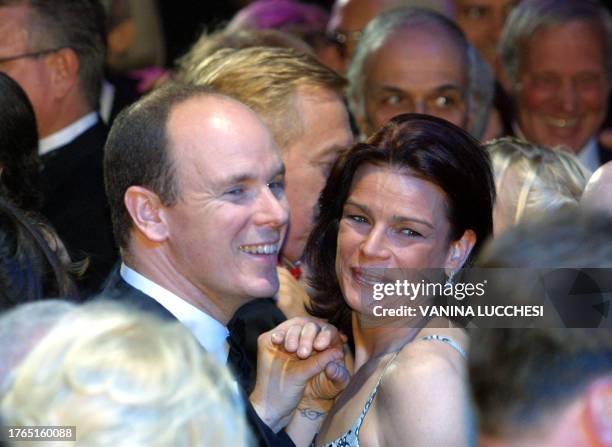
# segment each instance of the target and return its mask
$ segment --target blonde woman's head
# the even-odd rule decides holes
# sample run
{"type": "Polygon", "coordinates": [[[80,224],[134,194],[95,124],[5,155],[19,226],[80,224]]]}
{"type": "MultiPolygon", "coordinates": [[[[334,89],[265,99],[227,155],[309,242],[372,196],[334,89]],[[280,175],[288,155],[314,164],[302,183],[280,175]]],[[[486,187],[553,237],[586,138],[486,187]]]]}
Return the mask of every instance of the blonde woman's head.
{"type": "Polygon", "coordinates": [[[488,142],[485,147],[489,154],[494,171],[497,195],[497,200],[494,213],[494,231],[497,235],[507,228],[527,219],[536,219],[549,213],[553,210],[576,207],[590,175],[590,173],[573,154],[561,149],[554,149],[534,145],[515,138],[505,137],[488,142]]]}
{"type": "Polygon", "coordinates": [[[11,383],[1,401],[2,422],[9,425],[60,426],[76,426],[77,446],[131,446],[248,446],[248,434],[241,405],[228,371],[206,354],[188,331],[178,323],[165,321],[106,302],[95,302],[80,307],[66,314],[30,352],[16,369],[11,383]]]}

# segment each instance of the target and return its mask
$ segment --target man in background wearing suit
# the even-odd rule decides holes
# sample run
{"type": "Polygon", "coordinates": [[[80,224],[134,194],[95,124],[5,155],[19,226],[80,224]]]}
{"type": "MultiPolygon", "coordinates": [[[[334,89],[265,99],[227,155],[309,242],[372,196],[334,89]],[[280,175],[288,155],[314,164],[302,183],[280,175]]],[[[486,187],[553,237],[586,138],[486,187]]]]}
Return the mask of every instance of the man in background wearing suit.
{"type": "Polygon", "coordinates": [[[594,171],[602,164],[612,159],[612,150],[597,143],[597,134],[606,117],[612,82],[612,20],[610,14],[598,0],[523,0],[511,13],[507,21],[500,41],[499,52],[503,63],[502,80],[505,89],[514,97],[516,104],[516,119],[514,130],[516,135],[534,144],[551,147],[564,146],[574,152],[587,168],[594,171]]]}
{"type": "Polygon", "coordinates": [[[44,203],[42,212],[50,221],[74,258],[89,257],[89,266],[81,284],[85,293],[95,292],[108,273],[116,258],[116,250],[112,235],[109,211],[104,191],[102,167],[103,151],[107,130],[96,112],[103,73],[105,50],[104,11],[97,0],[0,0],[0,69],[16,80],[26,92],[34,108],[40,140],[39,151],[43,165],[42,182],[44,203]]]}
{"type": "MultiPolygon", "coordinates": [[[[271,133],[255,113],[242,103],[204,87],[172,85],[154,92],[122,112],[114,122],[105,150],[105,179],[115,235],[119,245],[123,262],[118,273],[111,276],[102,297],[120,300],[168,318],[176,318],[188,328],[204,348],[223,363],[229,362],[239,376],[244,375],[241,350],[227,329],[228,322],[240,307],[255,299],[273,296],[279,287],[276,269],[279,251],[285,236],[289,213],[284,187],[284,166],[271,133]]],[[[248,415],[261,445],[291,445],[285,434],[272,434],[285,426],[298,402],[307,380],[320,374],[328,363],[342,357],[340,350],[328,349],[316,353],[302,364],[288,363],[282,368],[268,368],[268,360],[280,352],[271,349],[259,357],[257,383],[250,399],[255,410],[248,415]]],[[[333,394],[328,396],[305,395],[300,404],[298,414],[287,429],[287,433],[315,433],[324,413],[333,403],[333,394]],[[319,414],[315,419],[298,416],[319,414]]],[[[303,326],[313,339],[321,328],[310,323],[303,326]]]]}

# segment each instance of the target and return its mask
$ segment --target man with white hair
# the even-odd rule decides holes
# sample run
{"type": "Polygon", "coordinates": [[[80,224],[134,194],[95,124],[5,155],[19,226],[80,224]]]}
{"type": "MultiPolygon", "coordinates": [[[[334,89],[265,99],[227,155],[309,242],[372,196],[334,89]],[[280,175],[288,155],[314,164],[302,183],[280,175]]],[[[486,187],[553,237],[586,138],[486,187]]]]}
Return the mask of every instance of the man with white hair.
{"type": "Polygon", "coordinates": [[[493,80],[491,71],[472,45],[468,43],[461,29],[452,21],[439,13],[413,8],[398,8],[379,15],[368,25],[362,35],[348,72],[349,84],[349,104],[362,133],[366,136],[370,135],[394,116],[403,113],[423,113],[443,118],[468,131],[477,138],[481,137],[486,127],[493,91],[493,80]]]}
{"type": "Polygon", "coordinates": [[[606,117],[612,82],[612,20],[608,11],[598,0],[523,0],[512,12],[507,21],[501,38],[499,50],[503,64],[502,81],[506,90],[513,95],[516,103],[516,121],[514,125],[516,135],[535,144],[552,147],[562,145],[572,150],[591,171],[612,158],[612,152],[597,144],[597,134],[606,117]]]}

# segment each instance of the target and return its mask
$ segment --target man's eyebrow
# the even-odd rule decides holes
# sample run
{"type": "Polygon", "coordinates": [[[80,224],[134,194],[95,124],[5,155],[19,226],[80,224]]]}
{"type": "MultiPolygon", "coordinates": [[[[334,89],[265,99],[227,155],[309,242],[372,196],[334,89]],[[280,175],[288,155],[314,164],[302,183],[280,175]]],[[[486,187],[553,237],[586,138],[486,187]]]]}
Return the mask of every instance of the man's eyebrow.
{"type": "Polygon", "coordinates": [[[449,90],[454,90],[458,91],[462,94],[465,90],[465,88],[460,85],[456,84],[444,84],[440,86],[439,86],[434,89],[434,91],[438,93],[443,92],[449,90]]]}
{"type": "Polygon", "coordinates": [[[250,181],[254,179],[255,177],[254,175],[247,173],[242,173],[240,174],[236,174],[225,178],[219,179],[218,183],[222,185],[227,185],[241,183],[250,181]]]}
{"type": "MultiPolygon", "coordinates": [[[[224,185],[228,185],[246,182],[252,181],[257,179],[257,176],[251,173],[239,173],[226,178],[219,179],[218,184],[224,185]]],[[[285,175],[285,168],[284,164],[280,164],[272,173],[269,178],[273,178],[285,175]]]]}
{"type": "Polygon", "coordinates": [[[378,91],[388,93],[405,94],[404,90],[398,87],[390,85],[382,85],[377,88],[378,91]]]}

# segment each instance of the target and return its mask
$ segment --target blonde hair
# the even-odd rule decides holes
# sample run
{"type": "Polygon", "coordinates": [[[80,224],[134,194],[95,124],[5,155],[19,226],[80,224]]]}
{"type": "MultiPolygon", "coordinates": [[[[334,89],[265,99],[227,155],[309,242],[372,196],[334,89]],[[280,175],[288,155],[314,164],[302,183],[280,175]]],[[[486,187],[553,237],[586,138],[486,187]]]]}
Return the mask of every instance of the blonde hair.
{"type": "Polygon", "coordinates": [[[304,53],[314,54],[314,50],[306,43],[297,37],[284,31],[273,29],[245,29],[231,30],[223,29],[208,33],[204,32],[192,46],[187,53],[177,59],[178,72],[177,76],[180,81],[189,77],[189,72],[199,65],[201,62],[221,49],[238,49],[261,46],[267,47],[291,48],[304,53]]]}
{"type": "Polygon", "coordinates": [[[553,149],[534,145],[513,137],[505,137],[488,142],[484,146],[489,153],[494,171],[497,195],[496,207],[502,207],[505,216],[513,216],[511,224],[515,225],[525,218],[539,217],[554,210],[577,205],[590,175],[590,173],[574,155],[560,148],[553,149]]]}
{"type": "Polygon", "coordinates": [[[16,371],[13,382],[2,399],[1,409],[5,425],[53,425],[76,426],[76,446],[100,446],[244,446],[248,445],[246,422],[228,371],[205,353],[188,331],[177,322],[168,322],[106,302],[95,302],[80,307],[64,316],[23,361],[16,371]]]}
{"type": "Polygon", "coordinates": [[[295,103],[295,94],[299,87],[328,90],[342,95],[347,81],[335,72],[322,64],[314,56],[285,48],[252,47],[243,49],[223,49],[195,65],[183,73],[183,80],[193,84],[211,86],[221,93],[233,97],[254,109],[262,118],[271,130],[281,151],[302,134],[301,119],[295,103]]]}

